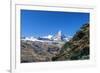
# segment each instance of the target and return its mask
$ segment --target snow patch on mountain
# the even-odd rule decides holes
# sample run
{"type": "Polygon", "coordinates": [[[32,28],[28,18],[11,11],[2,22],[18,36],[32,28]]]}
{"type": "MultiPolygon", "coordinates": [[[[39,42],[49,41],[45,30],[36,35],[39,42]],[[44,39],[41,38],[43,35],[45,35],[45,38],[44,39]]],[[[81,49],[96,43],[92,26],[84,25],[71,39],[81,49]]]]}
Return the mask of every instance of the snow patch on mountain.
{"type": "Polygon", "coordinates": [[[42,38],[52,39],[53,35],[47,35],[49,36],[45,36],[42,38]]]}

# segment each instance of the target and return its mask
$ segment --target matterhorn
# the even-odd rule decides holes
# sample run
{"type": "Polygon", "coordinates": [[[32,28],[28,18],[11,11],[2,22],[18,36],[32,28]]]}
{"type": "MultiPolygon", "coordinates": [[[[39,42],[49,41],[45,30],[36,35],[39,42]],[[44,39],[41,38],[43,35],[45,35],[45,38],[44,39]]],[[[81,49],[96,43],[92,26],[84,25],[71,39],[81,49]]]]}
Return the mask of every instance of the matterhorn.
{"type": "Polygon", "coordinates": [[[61,41],[61,37],[62,35],[61,31],[58,31],[58,33],[54,35],[53,40],[56,41],[61,41]]]}
{"type": "Polygon", "coordinates": [[[60,30],[53,36],[53,40],[56,41],[68,41],[68,39],[64,34],[63,35],[61,30],[60,30]]]}

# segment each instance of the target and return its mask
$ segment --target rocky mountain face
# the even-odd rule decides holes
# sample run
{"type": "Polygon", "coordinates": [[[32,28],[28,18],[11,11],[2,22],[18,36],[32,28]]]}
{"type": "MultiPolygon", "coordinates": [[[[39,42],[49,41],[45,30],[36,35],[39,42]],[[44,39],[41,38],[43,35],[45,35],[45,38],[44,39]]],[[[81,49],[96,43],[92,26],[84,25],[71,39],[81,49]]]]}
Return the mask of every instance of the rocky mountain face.
{"type": "Polygon", "coordinates": [[[76,33],[71,40],[65,43],[61,49],[59,54],[58,54],[54,57],[52,59],[53,61],[57,61],[70,60],[82,60],[89,59],[89,53],[90,55],[89,49],[90,51],[89,42],[89,24],[84,24],[80,29],[77,33],[76,31],[76,33]]]}
{"type": "Polygon", "coordinates": [[[32,41],[21,41],[21,61],[22,63],[27,62],[41,62],[48,61],[52,61],[52,57],[53,57],[57,54],[59,53],[60,49],[61,48],[57,45],[59,44],[46,42],[32,41]]]}

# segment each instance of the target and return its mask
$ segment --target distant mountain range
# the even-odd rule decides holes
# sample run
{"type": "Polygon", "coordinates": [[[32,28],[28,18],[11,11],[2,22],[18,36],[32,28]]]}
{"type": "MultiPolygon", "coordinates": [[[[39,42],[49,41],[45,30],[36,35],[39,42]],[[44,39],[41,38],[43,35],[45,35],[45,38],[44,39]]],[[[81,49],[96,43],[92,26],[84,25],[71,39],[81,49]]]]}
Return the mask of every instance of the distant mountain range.
{"type": "Polygon", "coordinates": [[[70,40],[71,37],[68,36],[67,38],[64,34],[63,35],[61,31],[58,31],[55,35],[51,35],[40,37],[35,38],[34,36],[28,37],[22,37],[21,40],[28,41],[28,40],[33,41],[37,41],[44,42],[48,41],[46,42],[55,41],[65,41],[65,42],[70,40]]]}

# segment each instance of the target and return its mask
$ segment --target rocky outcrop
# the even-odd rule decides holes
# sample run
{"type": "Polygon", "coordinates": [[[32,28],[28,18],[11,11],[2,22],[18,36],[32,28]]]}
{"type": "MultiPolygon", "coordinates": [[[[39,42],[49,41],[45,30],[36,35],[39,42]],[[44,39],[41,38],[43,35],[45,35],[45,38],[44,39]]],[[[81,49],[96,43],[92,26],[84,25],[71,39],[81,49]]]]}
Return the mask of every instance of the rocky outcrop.
{"type": "Polygon", "coordinates": [[[46,42],[32,41],[21,41],[21,61],[22,63],[27,62],[39,62],[52,61],[52,57],[54,57],[57,53],[58,55],[58,53],[60,49],[60,47],[59,47],[55,44],[51,44],[46,42]]]}

